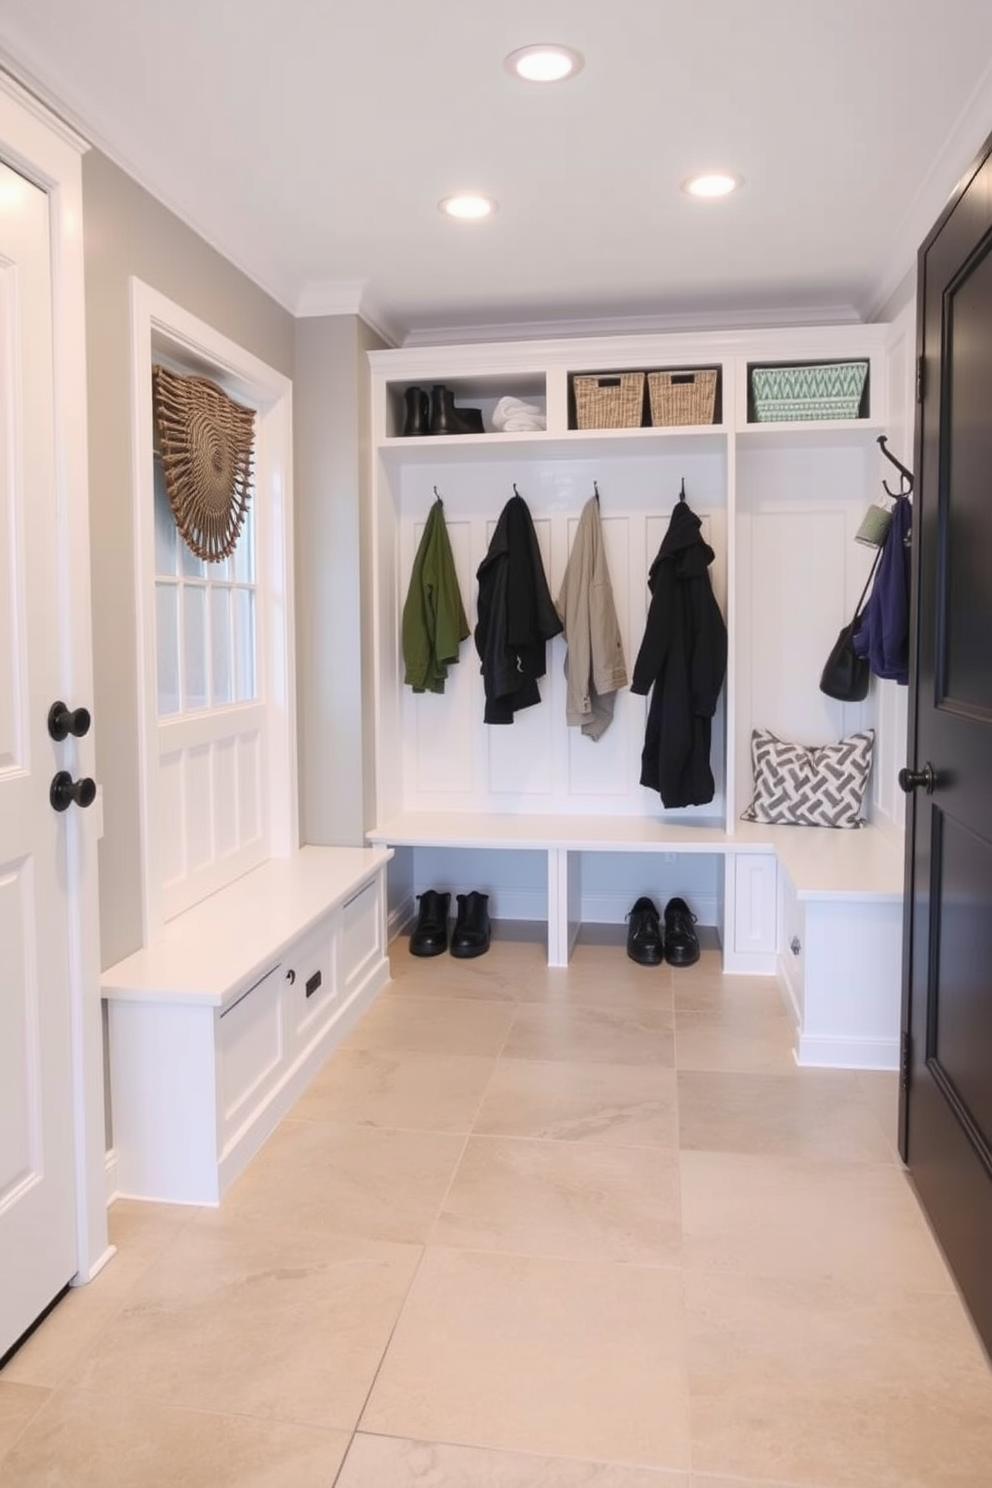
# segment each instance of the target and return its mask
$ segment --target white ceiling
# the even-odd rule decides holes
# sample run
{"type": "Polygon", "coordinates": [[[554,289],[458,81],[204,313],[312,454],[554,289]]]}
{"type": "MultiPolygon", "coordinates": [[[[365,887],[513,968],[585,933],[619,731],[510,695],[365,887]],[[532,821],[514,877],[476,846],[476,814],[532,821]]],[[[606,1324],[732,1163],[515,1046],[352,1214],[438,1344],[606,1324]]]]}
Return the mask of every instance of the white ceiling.
{"type": "Polygon", "coordinates": [[[85,134],[296,314],[360,308],[397,339],[442,339],[472,326],[485,335],[641,319],[650,324],[866,317],[876,312],[914,262],[915,250],[992,125],[992,3],[988,0],[521,0],[77,0],[0,0],[0,57],[85,134]],[[509,78],[501,63],[508,52],[530,41],[562,40],[585,54],[585,70],[567,84],[541,88],[509,78]],[[744,175],[744,190],[720,204],[692,202],[677,189],[687,174],[719,164],[744,175]],[[501,211],[484,225],[452,224],[435,209],[440,197],[471,186],[497,197],[501,211]]]}

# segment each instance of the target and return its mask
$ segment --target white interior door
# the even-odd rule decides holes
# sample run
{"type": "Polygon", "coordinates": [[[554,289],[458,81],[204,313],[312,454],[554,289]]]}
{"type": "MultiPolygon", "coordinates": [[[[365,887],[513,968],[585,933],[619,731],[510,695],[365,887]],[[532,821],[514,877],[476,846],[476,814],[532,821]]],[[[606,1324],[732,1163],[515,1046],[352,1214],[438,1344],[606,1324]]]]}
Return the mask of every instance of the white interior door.
{"type": "Polygon", "coordinates": [[[47,710],[59,694],[57,531],[54,437],[54,386],[49,204],[45,193],[0,163],[0,1272],[0,1357],[64,1287],[76,1271],[72,1042],[64,820],[49,804],[49,788],[55,771],[73,765],[71,744],[54,744],[47,732],[47,710]]]}

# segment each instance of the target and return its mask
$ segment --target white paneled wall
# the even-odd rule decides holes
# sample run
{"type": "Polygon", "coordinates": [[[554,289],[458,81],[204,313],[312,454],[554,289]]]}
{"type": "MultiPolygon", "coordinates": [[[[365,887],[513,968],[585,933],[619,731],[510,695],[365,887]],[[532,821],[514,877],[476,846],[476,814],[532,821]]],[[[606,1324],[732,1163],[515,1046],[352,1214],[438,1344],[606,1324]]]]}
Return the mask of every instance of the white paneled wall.
{"type": "MultiPolygon", "coordinates": [[[[466,464],[438,469],[424,465],[404,470],[401,480],[400,535],[401,601],[404,596],[435,485],[441,493],[465,610],[473,630],[476,622],[477,570],[487,551],[499,514],[516,486],[530,507],[553,599],[557,596],[582,507],[598,482],[606,547],[629,675],[641,643],[649,599],[647,573],[661,543],[684,475],[688,501],[703,519],[703,533],[718,555],[713,567],[714,591],[725,610],[727,589],[725,457],[715,454],[636,460],[554,461],[522,460],[516,465],[466,464]]],[[[399,730],[403,743],[403,799],[406,809],[665,816],[659,795],[638,785],[647,701],[623,688],[618,696],[613,723],[599,741],[592,741],[565,724],[564,639],[558,636],[548,646],[541,705],[519,712],[511,726],[485,726],[483,681],[473,638],[464,643],[442,696],[401,691],[399,730]]],[[[723,785],[710,805],[676,813],[678,818],[724,818],[723,785]]],[[[714,775],[722,783],[724,710],[721,705],[715,725],[714,775]]]]}

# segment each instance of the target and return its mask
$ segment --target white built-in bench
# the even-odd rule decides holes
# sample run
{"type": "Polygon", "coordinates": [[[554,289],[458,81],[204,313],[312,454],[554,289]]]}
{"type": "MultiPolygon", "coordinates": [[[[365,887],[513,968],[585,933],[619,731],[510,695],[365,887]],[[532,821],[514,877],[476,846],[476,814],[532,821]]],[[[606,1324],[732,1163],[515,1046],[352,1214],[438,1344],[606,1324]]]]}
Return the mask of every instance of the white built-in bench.
{"type": "MultiPolygon", "coordinates": [[[[902,841],[875,825],[853,832],[739,823],[732,834],[719,825],[675,824],[646,818],[480,813],[407,812],[368,834],[370,842],[394,847],[538,852],[546,857],[548,964],[566,967],[579,930],[582,863],[586,854],[715,855],[723,860],[722,894],[716,915],[725,972],[779,977],[796,1030],[795,1054],[800,1064],[896,1069],[899,1049],[903,879],[902,841]]],[[[412,896],[393,918],[400,921],[413,915],[412,896]]]]}
{"type": "Polygon", "coordinates": [[[108,1008],[112,1118],[117,1191],[123,1196],[214,1205],[296,1099],[338,1041],[388,979],[385,920],[385,866],[392,854],[385,848],[305,847],[288,859],[272,859],[167,923],[155,941],[102,973],[102,994],[108,1008]]]}

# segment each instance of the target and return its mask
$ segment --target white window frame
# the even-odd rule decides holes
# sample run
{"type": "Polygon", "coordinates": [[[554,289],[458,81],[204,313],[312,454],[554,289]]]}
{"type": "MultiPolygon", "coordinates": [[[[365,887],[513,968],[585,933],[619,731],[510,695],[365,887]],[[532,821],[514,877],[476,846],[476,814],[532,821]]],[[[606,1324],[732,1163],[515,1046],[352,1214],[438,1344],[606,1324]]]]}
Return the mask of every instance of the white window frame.
{"type": "Polygon", "coordinates": [[[292,429],[292,381],[135,277],[131,279],[132,482],[134,509],[139,721],[139,771],[142,855],[143,942],[148,945],[165,921],[268,858],[290,856],[299,847],[293,612],[292,429]],[[210,736],[210,709],[178,720],[158,715],[155,625],[154,441],[151,367],[159,359],[221,382],[230,395],[257,410],[253,502],[255,507],[257,700],[236,706],[248,722],[262,722],[261,794],[262,836],[251,849],[231,855],[165,890],[162,871],[160,758],[169,740],[182,739],[189,748],[197,735],[210,736]]]}

